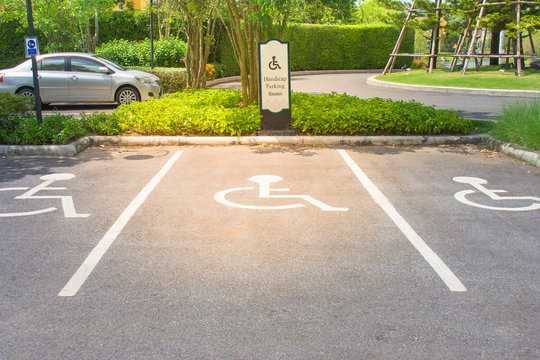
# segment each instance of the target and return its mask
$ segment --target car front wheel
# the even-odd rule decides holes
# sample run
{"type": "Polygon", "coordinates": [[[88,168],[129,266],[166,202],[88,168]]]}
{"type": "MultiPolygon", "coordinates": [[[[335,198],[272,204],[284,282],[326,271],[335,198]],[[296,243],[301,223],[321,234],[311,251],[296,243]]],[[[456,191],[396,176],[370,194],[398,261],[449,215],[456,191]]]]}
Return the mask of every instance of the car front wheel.
{"type": "Polygon", "coordinates": [[[29,88],[24,88],[17,90],[16,94],[25,97],[34,97],[34,93],[33,89],[29,88]]]}
{"type": "Polygon", "coordinates": [[[124,87],[119,90],[116,95],[116,102],[119,104],[129,104],[135,101],[140,101],[140,96],[137,90],[133,88],[129,87],[124,87]]]}

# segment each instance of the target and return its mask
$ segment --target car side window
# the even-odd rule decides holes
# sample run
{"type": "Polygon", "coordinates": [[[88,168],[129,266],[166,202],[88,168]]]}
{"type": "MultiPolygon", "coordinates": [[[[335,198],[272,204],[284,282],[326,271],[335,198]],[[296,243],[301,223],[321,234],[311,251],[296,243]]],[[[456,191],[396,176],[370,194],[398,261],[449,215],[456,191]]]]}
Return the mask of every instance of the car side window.
{"type": "Polygon", "coordinates": [[[96,62],[90,60],[77,58],[72,58],[71,61],[71,71],[80,72],[86,72],[99,73],[99,68],[104,66],[96,62]]]}
{"type": "Polygon", "coordinates": [[[51,71],[64,71],[65,62],[65,58],[45,58],[47,59],[43,59],[38,62],[38,70],[51,71]]]}

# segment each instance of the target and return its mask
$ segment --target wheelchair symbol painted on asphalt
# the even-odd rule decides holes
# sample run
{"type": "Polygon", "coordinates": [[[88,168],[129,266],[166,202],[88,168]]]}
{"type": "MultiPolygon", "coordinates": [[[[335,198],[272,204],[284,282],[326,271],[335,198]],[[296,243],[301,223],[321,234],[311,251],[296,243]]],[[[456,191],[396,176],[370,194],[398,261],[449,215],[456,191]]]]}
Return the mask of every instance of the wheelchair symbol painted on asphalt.
{"type": "Polygon", "coordinates": [[[477,190],[463,190],[458,192],[454,195],[455,199],[467,205],[485,209],[503,211],[524,211],[540,209],[540,198],[531,196],[500,196],[496,193],[505,193],[508,191],[502,190],[490,190],[483,186],[488,183],[488,181],[480,178],[472,177],[454,177],[453,181],[461,183],[469,184],[477,190]],[[524,200],[533,202],[529,205],[520,207],[497,207],[480,204],[467,199],[467,195],[469,195],[477,192],[478,191],[486,195],[493,200],[524,200]]]}
{"type": "Polygon", "coordinates": [[[332,207],[316,199],[309,195],[286,195],[272,194],[272,192],[287,192],[291,189],[281,188],[272,189],[270,184],[282,181],[281,177],[274,175],[258,175],[247,179],[250,181],[259,184],[259,192],[258,197],[264,199],[298,199],[303,201],[303,202],[286,205],[266,206],[252,205],[235,203],[226,199],[226,196],[231,193],[241,191],[254,190],[256,187],[242,187],[229,189],[221,191],[215,194],[214,199],[218,202],[227,206],[239,208],[258,210],[277,210],[298,208],[303,207],[308,203],[317,207],[324,211],[348,211],[348,208],[332,207]]]}
{"type": "MultiPolygon", "coordinates": [[[[66,190],[66,187],[49,187],[53,182],[69,180],[73,179],[76,175],[68,173],[58,173],[41,176],[40,179],[44,182],[32,188],[24,187],[0,188],[0,191],[28,191],[14,198],[18,200],[29,199],[57,199],[61,200],[62,208],[64,213],[64,217],[68,218],[87,217],[91,214],[85,214],[77,213],[75,209],[72,196],[60,195],[51,195],[47,196],[35,194],[41,191],[51,191],[66,190]]],[[[50,212],[57,210],[56,206],[37,210],[24,212],[8,213],[0,213],[0,217],[15,217],[35,215],[50,212]]]]}

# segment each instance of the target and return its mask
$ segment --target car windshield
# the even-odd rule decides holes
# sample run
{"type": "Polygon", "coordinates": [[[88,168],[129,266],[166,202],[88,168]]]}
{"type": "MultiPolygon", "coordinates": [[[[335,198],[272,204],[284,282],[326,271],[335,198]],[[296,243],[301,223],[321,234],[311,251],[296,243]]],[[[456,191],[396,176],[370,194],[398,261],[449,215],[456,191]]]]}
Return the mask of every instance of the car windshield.
{"type": "Polygon", "coordinates": [[[14,69],[21,70],[26,70],[30,69],[31,71],[31,60],[28,60],[14,67],[14,69]]]}
{"type": "Polygon", "coordinates": [[[122,67],[121,66],[116,64],[111,61],[99,56],[93,56],[96,58],[104,62],[115,70],[124,71],[127,69],[122,67]]]}

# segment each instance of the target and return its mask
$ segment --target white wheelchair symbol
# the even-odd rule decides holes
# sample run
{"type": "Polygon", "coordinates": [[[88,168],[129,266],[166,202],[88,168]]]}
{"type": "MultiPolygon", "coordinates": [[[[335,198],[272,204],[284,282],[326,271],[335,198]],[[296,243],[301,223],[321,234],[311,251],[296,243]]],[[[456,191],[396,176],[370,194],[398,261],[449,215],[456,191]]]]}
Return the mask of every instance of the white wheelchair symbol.
{"type": "MultiPolygon", "coordinates": [[[[58,173],[41,176],[40,179],[44,182],[32,188],[24,187],[0,188],[0,191],[22,191],[29,190],[14,199],[60,199],[63,209],[64,215],[66,218],[87,217],[91,214],[81,214],[76,212],[74,205],[72,196],[36,196],[35,194],[41,191],[51,191],[66,190],[66,187],[47,187],[55,181],[60,181],[73,179],[76,175],[68,173],[58,173]]],[[[43,209],[25,212],[11,213],[0,213],[0,217],[15,217],[35,215],[50,212],[57,210],[56,206],[43,209]]]]}
{"type": "MultiPolygon", "coordinates": [[[[340,208],[330,206],[308,195],[283,195],[271,194],[271,192],[286,192],[291,190],[285,188],[275,189],[271,189],[270,184],[284,180],[281,177],[273,175],[260,175],[249,178],[248,180],[259,184],[259,198],[268,199],[300,199],[319,208],[324,211],[348,211],[348,208],[340,208]]],[[[254,190],[254,187],[240,187],[221,191],[215,194],[214,199],[218,202],[227,206],[238,208],[261,210],[273,210],[290,209],[304,207],[305,203],[296,203],[288,205],[264,206],[240,204],[232,202],[226,199],[226,195],[239,191],[254,190]]]]}
{"type": "Polygon", "coordinates": [[[469,184],[477,190],[465,190],[457,192],[454,196],[456,200],[468,205],[491,210],[506,211],[524,211],[540,209],[540,198],[531,196],[500,196],[496,193],[505,193],[508,191],[502,190],[490,190],[483,186],[488,183],[488,181],[480,178],[472,177],[454,177],[453,181],[461,183],[469,184]],[[519,207],[499,207],[483,205],[472,201],[465,197],[478,191],[483,193],[493,200],[523,200],[532,201],[531,205],[519,207]]]}

